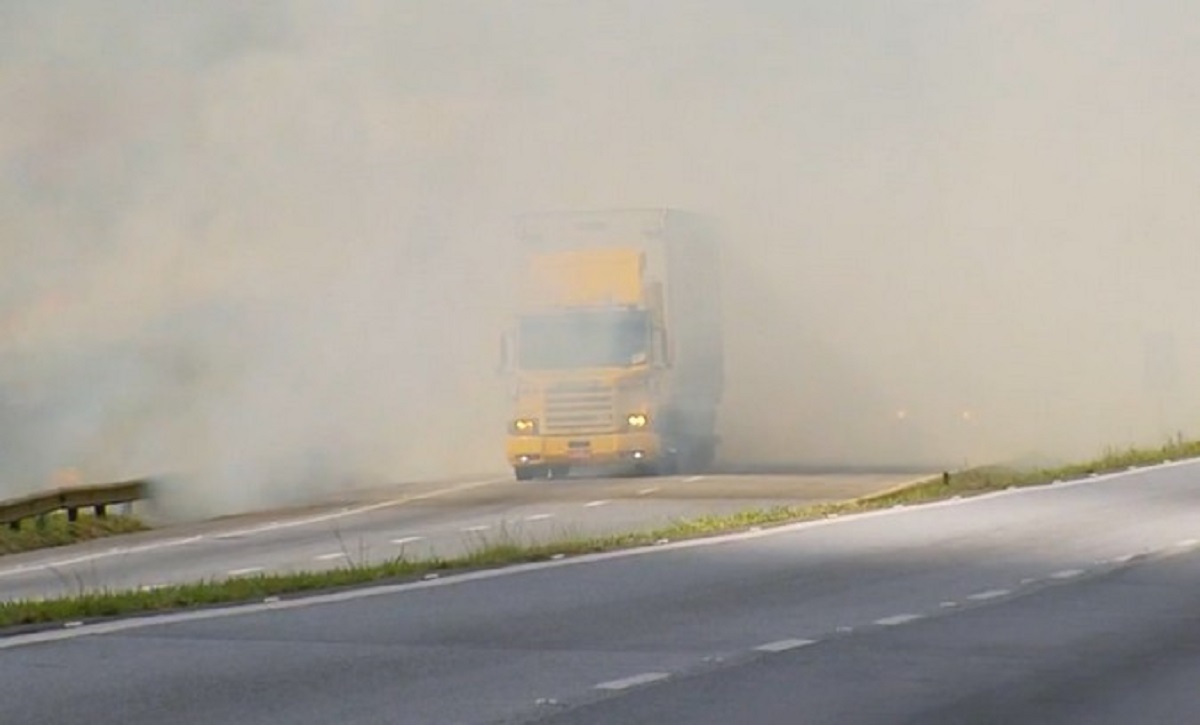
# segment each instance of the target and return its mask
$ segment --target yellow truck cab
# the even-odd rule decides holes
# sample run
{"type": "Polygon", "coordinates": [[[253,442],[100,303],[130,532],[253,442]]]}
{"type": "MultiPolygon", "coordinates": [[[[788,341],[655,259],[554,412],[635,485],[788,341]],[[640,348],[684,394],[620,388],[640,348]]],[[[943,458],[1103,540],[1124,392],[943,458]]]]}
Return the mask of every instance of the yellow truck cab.
{"type": "Polygon", "coordinates": [[[573,467],[616,468],[646,474],[707,467],[714,458],[716,413],[722,392],[723,367],[716,239],[713,225],[697,215],[667,210],[623,210],[532,215],[521,218],[519,231],[528,255],[525,277],[521,278],[522,306],[513,326],[505,335],[505,356],[514,398],[505,453],[518,479],[565,476],[573,467]]]}

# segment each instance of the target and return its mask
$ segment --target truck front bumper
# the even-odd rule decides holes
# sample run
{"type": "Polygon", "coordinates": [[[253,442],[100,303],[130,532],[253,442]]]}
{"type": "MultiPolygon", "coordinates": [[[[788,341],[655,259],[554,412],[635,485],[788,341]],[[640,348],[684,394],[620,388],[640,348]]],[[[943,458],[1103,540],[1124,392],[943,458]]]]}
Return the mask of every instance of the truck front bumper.
{"type": "Polygon", "coordinates": [[[659,436],[650,432],[564,436],[510,436],[507,445],[507,459],[513,467],[533,466],[576,466],[650,463],[659,460],[663,453],[659,436]]]}

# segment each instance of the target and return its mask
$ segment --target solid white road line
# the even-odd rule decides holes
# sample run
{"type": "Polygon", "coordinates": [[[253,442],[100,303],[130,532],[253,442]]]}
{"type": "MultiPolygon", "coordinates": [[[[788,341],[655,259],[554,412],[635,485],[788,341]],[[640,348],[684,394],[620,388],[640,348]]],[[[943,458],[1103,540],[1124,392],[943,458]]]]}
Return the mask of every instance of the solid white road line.
{"type": "Polygon", "coordinates": [[[622,679],[596,684],[595,689],[617,691],[666,679],[670,677],[670,673],[654,672],[649,672],[622,679]]]}
{"type": "Polygon", "coordinates": [[[264,567],[245,567],[247,568],[242,568],[230,570],[227,573],[228,576],[237,577],[257,573],[264,571],[264,567]]]}
{"type": "Polygon", "coordinates": [[[304,518],[273,522],[263,525],[204,535],[198,535],[149,543],[137,546],[115,547],[99,552],[32,565],[23,565],[0,571],[0,578],[42,571],[49,571],[111,557],[145,553],[206,540],[238,538],[331,521],[446,495],[507,481],[509,479],[490,479],[485,481],[476,481],[427,492],[362,506],[344,508],[335,512],[304,518]]]}
{"type": "Polygon", "coordinates": [[[23,565],[0,571],[0,578],[43,571],[50,571],[105,558],[141,553],[148,551],[159,550],[198,542],[205,537],[197,535],[189,537],[168,540],[145,545],[132,547],[113,547],[101,552],[62,559],[41,564],[23,565]]]}
{"type": "MultiPolygon", "coordinates": [[[[380,585],[256,604],[246,604],[134,617],[93,623],[74,629],[54,629],[0,638],[0,650],[9,649],[87,636],[103,635],[171,624],[241,616],[284,609],[295,609],[407,592],[435,587],[452,586],[568,566],[579,566],[658,554],[662,552],[709,548],[730,543],[784,535],[830,526],[838,526],[885,517],[908,514],[914,511],[975,506],[990,499],[1015,496],[1022,497],[1056,494],[1064,489],[1094,484],[1096,479],[1083,479],[1053,487],[1024,487],[1008,491],[938,502],[898,511],[888,509],[794,523],[753,532],[742,532],[699,539],[684,540],[663,545],[613,551],[458,574],[443,579],[434,574],[426,574],[423,581],[380,585]]],[[[1141,470],[1136,476],[1152,470],[1198,465],[1195,459],[1141,470]]],[[[853,627],[842,625],[835,628],[838,634],[854,632],[853,627]]],[[[1101,479],[1114,479],[1132,474],[1110,474],[1101,479]]],[[[18,571],[0,571],[0,577],[4,576],[18,571]]]]}

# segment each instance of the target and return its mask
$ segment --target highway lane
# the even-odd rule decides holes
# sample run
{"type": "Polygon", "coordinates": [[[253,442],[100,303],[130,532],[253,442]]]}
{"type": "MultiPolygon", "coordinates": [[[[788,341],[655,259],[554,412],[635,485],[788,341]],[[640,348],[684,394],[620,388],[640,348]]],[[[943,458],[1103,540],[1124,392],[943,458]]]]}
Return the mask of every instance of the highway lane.
{"type": "Polygon", "coordinates": [[[1185,724],[1200,721],[1200,554],[1191,546],[1130,566],[1104,567],[1074,583],[1030,587],[1030,592],[991,606],[977,606],[958,613],[940,612],[839,636],[730,669],[704,673],[587,706],[545,721],[562,725],[682,723],[724,725],[735,722],[892,724],[897,723],[1055,723],[1061,725],[1185,724]]]}
{"type": "Polygon", "coordinates": [[[1194,628],[1200,599],[1200,464],[1190,463],[1126,475],[918,508],[893,510],[723,538],[311,598],[0,639],[0,697],[5,722],[208,723],[757,722],[1192,722],[1200,704],[1193,685],[1200,663],[1194,628]]]}
{"type": "Polygon", "coordinates": [[[379,562],[401,555],[411,557],[454,556],[469,548],[505,540],[545,541],[568,536],[622,532],[666,524],[675,519],[779,505],[842,500],[878,492],[915,480],[912,474],[832,474],[583,479],[519,483],[506,479],[462,481],[363,491],[338,501],[337,505],[239,517],[62,548],[0,558],[0,601],[44,597],[89,590],[149,587],[181,582],[379,562]]]}

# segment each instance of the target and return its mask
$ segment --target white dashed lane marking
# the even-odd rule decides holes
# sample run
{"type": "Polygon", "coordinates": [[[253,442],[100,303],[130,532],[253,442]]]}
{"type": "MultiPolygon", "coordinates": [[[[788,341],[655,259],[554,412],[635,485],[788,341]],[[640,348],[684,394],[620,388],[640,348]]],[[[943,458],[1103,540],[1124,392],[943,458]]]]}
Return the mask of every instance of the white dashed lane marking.
{"type": "Polygon", "coordinates": [[[874,624],[881,626],[896,626],[909,623],[924,618],[921,614],[903,613],[875,620],[874,624]]]}
{"type": "Polygon", "coordinates": [[[528,516],[524,519],[528,522],[533,522],[545,520],[549,519],[554,517],[554,514],[546,513],[536,514],[528,516]]]}
{"type": "Polygon", "coordinates": [[[424,540],[424,537],[420,536],[409,536],[390,540],[392,544],[401,546],[424,540]]]}
{"type": "Polygon", "coordinates": [[[626,678],[601,683],[596,685],[594,689],[617,691],[664,680],[670,677],[670,673],[656,672],[649,672],[626,678]]]}
{"type": "Polygon", "coordinates": [[[478,525],[464,528],[460,530],[465,533],[477,533],[489,530],[491,528],[490,525],[478,525]]]}
{"type": "Polygon", "coordinates": [[[1012,592],[1007,589],[993,589],[975,593],[967,596],[967,598],[974,601],[983,601],[1003,597],[1008,595],[1012,592]]]}
{"type": "Polygon", "coordinates": [[[1084,570],[1080,569],[1066,569],[1054,573],[1050,575],[1050,579],[1061,580],[1073,578],[1084,574],[1084,570]]]}
{"type": "Polygon", "coordinates": [[[333,552],[314,557],[315,560],[320,561],[327,561],[344,558],[348,558],[347,554],[343,552],[333,552]]]}
{"type": "Polygon", "coordinates": [[[815,644],[816,640],[804,639],[784,639],[757,646],[753,649],[760,652],[777,653],[795,649],[815,644]]]}
{"type": "Polygon", "coordinates": [[[637,493],[638,496],[646,496],[655,493],[661,489],[658,487],[650,487],[639,490],[637,493]]]}
{"type": "Polygon", "coordinates": [[[585,507],[590,508],[605,506],[611,502],[608,500],[594,500],[596,501],[591,501],[585,504],[585,507]]]}

